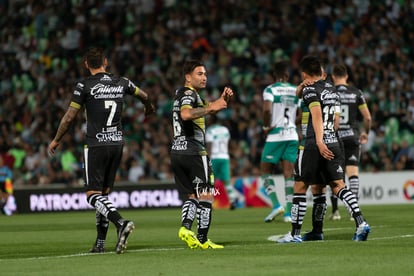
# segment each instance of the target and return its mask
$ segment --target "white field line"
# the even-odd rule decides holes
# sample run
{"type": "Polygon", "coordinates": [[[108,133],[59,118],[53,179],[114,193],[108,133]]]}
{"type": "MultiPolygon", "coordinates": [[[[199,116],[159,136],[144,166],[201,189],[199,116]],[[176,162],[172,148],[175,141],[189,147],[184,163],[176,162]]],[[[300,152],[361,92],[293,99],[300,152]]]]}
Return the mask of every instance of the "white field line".
{"type": "MultiPolygon", "coordinates": [[[[398,239],[409,238],[413,238],[414,236],[414,234],[409,234],[407,235],[401,235],[385,237],[379,237],[369,238],[368,241],[375,240],[383,240],[398,239]]],[[[275,242],[279,239],[285,236],[285,234],[283,235],[273,235],[268,237],[267,240],[274,242],[275,242]]],[[[326,241],[318,241],[321,242],[329,242],[325,240],[326,241]]]]}
{"type": "MultiPolygon", "coordinates": [[[[89,256],[99,256],[106,255],[115,254],[115,251],[108,251],[104,253],[81,253],[65,255],[50,256],[32,257],[25,258],[7,259],[0,259],[0,263],[8,261],[39,260],[59,259],[66,258],[78,257],[89,256]]],[[[186,250],[191,251],[202,251],[200,250],[194,249],[190,249],[186,247],[171,247],[169,248],[153,248],[131,249],[127,249],[126,251],[128,255],[128,253],[141,252],[151,252],[172,251],[186,250]]],[[[235,244],[233,245],[226,245],[226,249],[227,248],[241,247],[241,245],[235,244]]]]}
{"type": "MultiPolygon", "coordinates": [[[[41,260],[56,259],[71,258],[75,257],[92,256],[98,256],[108,254],[114,254],[116,251],[110,251],[105,253],[82,253],[65,255],[51,256],[31,257],[27,258],[7,259],[0,259],[0,262],[19,261],[41,260]]],[[[170,251],[187,250],[192,250],[185,247],[171,247],[169,248],[151,248],[133,249],[129,249],[126,251],[127,253],[152,252],[170,251]]],[[[407,234],[405,235],[400,235],[384,237],[370,238],[368,240],[383,240],[398,239],[413,238],[414,234],[407,234]]],[[[266,239],[274,242],[283,237],[285,234],[281,235],[277,235],[270,236],[266,239]]],[[[324,229],[324,231],[336,231],[338,230],[351,229],[348,227],[344,228],[332,228],[324,229]]],[[[224,248],[242,247],[242,245],[233,244],[235,245],[228,245],[224,248]]],[[[385,226],[377,226],[374,228],[380,228],[385,226]]],[[[327,240],[322,242],[328,242],[327,240]]],[[[198,251],[197,249],[193,251],[198,251]]]]}
{"type": "MultiPolygon", "coordinates": [[[[410,238],[414,237],[414,235],[410,234],[406,235],[399,235],[395,236],[370,238],[367,240],[384,240],[393,239],[410,238]]],[[[348,227],[341,227],[343,228],[337,227],[339,228],[324,228],[323,231],[325,232],[336,231],[345,230],[349,230],[353,231],[354,228],[348,227]]],[[[275,242],[279,239],[285,236],[287,234],[282,234],[284,235],[273,235],[268,237],[267,240],[275,242]]],[[[385,225],[375,225],[375,227],[370,227],[376,229],[382,228],[386,228],[389,226],[385,225]]]]}
{"type": "MultiPolygon", "coordinates": [[[[51,259],[70,258],[74,257],[91,256],[97,256],[110,254],[114,254],[116,252],[114,251],[108,251],[104,253],[82,253],[65,255],[55,256],[30,257],[28,258],[7,259],[0,259],[0,262],[4,261],[25,260],[44,260],[51,259]]],[[[170,251],[183,250],[188,248],[182,247],[180,248],[176,247],[172,247],[170,248],[145,248],[141,249],[127,250],[127,252],[149,252],[166,251],[170,251]]]]}

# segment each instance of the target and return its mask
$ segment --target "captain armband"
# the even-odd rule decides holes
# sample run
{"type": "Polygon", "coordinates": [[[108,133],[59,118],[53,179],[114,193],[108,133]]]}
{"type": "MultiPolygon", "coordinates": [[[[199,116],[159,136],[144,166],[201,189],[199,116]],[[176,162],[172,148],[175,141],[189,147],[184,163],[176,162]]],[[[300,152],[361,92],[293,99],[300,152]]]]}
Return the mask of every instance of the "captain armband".
{"type": "Polygon", "coordinates": [[[72,101],[69,106],[76,109],[80,109],[81,107],[81,105],[77,103],[72,101]]]}

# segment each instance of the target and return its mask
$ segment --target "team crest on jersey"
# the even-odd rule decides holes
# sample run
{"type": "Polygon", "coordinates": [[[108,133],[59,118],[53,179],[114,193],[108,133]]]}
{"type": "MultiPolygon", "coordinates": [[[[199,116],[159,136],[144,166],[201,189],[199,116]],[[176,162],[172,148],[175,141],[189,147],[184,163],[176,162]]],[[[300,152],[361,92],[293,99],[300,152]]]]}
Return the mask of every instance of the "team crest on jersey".
{"type": "Polygon", "coordinates": [[[100,80],[101,81],[112,81],[112,80],[108,75],[104,75],[100,80]]]}

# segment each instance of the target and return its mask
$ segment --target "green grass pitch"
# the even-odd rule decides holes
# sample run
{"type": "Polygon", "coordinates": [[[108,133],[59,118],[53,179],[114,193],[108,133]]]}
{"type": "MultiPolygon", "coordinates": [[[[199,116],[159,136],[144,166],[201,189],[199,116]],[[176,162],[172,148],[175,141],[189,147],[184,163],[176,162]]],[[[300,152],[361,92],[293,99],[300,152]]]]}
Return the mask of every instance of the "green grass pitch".
{"type": "MultiPolygon", "coordinates": [[[[342,221],[325,221],[325,241],[296,244],[279,244],[269,241],[269,237],[286,234],[290,229],[290,224],[282,222],[279,216],[273,223],[264,223],[263,219],[271,209],[265,208],[250,208],[233,210],[213,210],[213,221],[209,236],[214,242],[224,244],[226,248],[219,250],[191,250],[179,239],[177,234],[180,222],[180,209],[146,210],[120,210],[123,217],[134,220],[136,228],[129,238],[128,248],[124,254],[119,255],[115,254],[116,232],[113,225],[110,226],[107,243],[107,254],[87,254],[95,238],[94,211],[63,213],[21,214],[8,217],[0,215],[0,275],[207,275],[387,275],[414,275],[414,205],[407,205],[388,205],[362,206],[363,213],[371,226],[371,232],[367,242],[355,242],[351,240],[355,229],[354,223],[350,221],[345,209],[341,206],[342,221]]],[[[310,216],[311,211],[309,207],[302,230],[302,234],[311,228],[310,216]]]]}

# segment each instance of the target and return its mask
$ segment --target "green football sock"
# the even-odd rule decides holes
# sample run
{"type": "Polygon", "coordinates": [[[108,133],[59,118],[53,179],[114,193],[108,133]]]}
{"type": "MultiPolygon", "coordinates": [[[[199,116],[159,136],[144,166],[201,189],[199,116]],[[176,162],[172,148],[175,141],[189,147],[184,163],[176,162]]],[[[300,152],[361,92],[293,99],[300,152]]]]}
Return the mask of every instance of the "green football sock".
{"type": "Polygon", "coordinates": [[[286,201],[285,212],[285,216],[290,216],[291,212],[292,201],[293,193],[293,187],[294,181],[293,177],[289,178],[286,178],[285,181],[285,197],[286,201]]]}
{"type": "Polygon", "coordinates": [[[276,187],[274,181],[271,177],[271,175],[266,174],[261,176],[265,187],[266,192],[270,199],[272,203],[273,208],[276,208],[280,206],[276,191],[276,187]]]}

